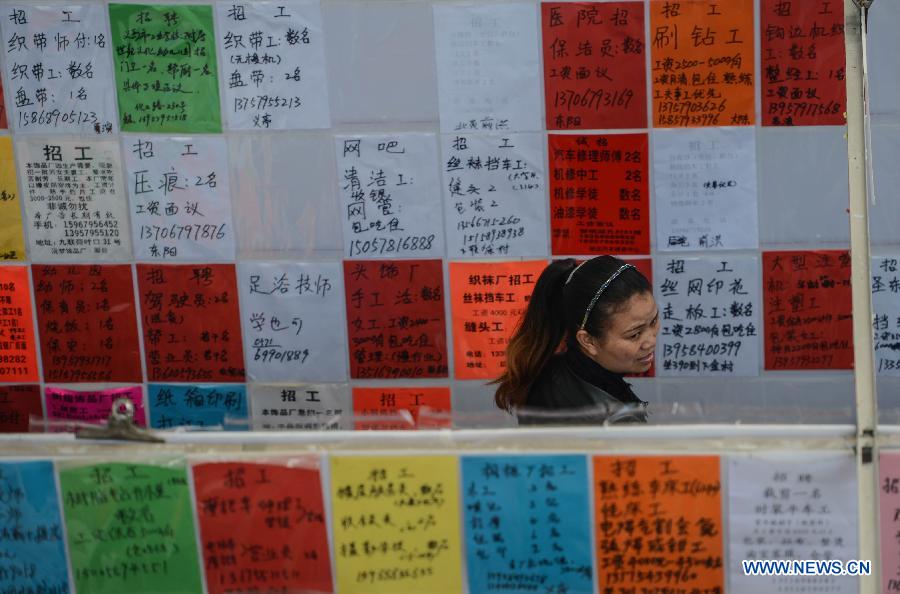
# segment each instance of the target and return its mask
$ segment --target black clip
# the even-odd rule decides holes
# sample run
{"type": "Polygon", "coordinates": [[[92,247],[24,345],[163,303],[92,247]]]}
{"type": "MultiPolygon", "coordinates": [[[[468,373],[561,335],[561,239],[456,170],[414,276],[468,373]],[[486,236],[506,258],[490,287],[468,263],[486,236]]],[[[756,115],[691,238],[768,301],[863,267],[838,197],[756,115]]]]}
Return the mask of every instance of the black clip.
{"type": "Polygon", "coordinates": [[[148,431],[134,425],[134,404],[129,398],[117,398],[113,403],[106,426],[84,427],[77,430],[75,434],[76,439],[101,439],[164,443],[163,439],[148,431]]]}

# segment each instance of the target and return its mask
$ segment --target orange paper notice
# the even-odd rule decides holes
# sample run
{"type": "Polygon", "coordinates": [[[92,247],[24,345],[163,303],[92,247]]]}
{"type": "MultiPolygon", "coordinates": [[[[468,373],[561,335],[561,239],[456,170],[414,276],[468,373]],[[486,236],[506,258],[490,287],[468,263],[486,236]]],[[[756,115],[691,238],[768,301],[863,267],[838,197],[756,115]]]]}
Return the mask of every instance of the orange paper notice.
{"type": "Polygon", "coordinates": [[[0,382],[27,382],[38,381],[38,374],[35,341],[35,335],[27,266],[1,266],[0,271],[0,354],[0,382]]]}
{"type": "Polygon", "coordinates": [[[624,594],[628,592],[722,592],[724,587],[721,488],[719,458],[714,456],[642,456],[636,457],[598,456],[594,459],[594,473],[597,568],[601,594],[624,594]]]}
{"type": "Polygon", "coordinates": [[[754,125],[754,0],[686,0],[678,1],[652,0],[650,4],[650,34],[653,114],[655,127],[688,127],[754,125]]]}
{"type": "Polygon", "coordinates": [[[525,310],[537,279],[547,264],[546,260],[533,261],[481,263],[453,262],[449,263],[455,370],[455,379],[493,379],[502,374],[505,368],[507,342],[516,328],[525,310]]]}

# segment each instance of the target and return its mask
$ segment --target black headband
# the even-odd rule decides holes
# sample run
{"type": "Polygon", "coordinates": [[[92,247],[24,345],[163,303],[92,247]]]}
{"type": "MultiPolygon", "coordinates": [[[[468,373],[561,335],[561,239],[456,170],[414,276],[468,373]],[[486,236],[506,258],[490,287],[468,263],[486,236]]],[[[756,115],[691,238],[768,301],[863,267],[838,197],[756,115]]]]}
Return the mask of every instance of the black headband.
{"type": "MultiPolygon", "coordinates": [[[[578,330],[584,330],[590,315],[597,302],[603,293],[608,287],[621,273],[630,268],[636,268],[630,264],[623,264],[601,285],[590,302],[585,312],[584,316],[578,330]]],[[[586,260],[574,268],[566,280],[565,284],[569,283],[579,268],[587,262],[586,260]]]]}

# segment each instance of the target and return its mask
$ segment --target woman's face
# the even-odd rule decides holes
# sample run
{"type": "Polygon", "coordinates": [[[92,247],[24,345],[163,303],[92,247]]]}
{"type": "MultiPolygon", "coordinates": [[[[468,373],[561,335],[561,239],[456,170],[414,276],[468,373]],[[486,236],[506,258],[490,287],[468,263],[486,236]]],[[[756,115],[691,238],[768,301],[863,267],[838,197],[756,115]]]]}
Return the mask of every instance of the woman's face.
{"type": "Polygon", "coordinates": [[[659,312],[653,295],[648,292],[634,295],[612,316],[606,333],[602,340],[592,338],[588,341],[579,341],[592,359],[609,371],[622,374],[638,374],[648,371],[652,365],[659,327],[659,312]]]}

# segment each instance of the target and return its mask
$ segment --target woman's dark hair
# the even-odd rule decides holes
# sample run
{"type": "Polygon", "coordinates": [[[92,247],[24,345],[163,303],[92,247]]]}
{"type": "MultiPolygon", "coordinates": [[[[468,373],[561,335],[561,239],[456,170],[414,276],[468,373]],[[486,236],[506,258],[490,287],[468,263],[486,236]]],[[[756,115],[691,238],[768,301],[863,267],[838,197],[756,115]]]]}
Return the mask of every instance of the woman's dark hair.
{"type": "MultiPolygon", "coordinates": [[[[498,384],[494,400],[499,408],[510,410],[525,403],[529,390],[550,358],[560,347],[564,339],[575,336],[581,327],[589,307],[600,289],[626,262],[611,256],[598,256],[578,266],[574,259],[556,260],[546,267],[538,279],[523,317],[507,346],[506,355],[506,372],[492,383],[498,384]]],[[[593,336],[601,340],[610,324],[611,317],[634,295],[652,292],[649,281],[633,267],[627,267],[606,287],[589,312],[584,329],[593,336]]]]}

